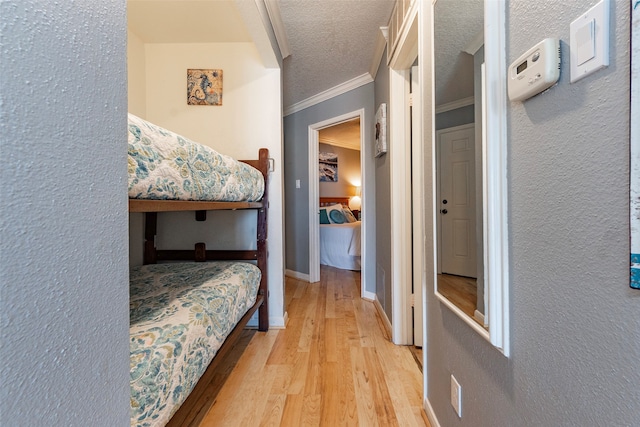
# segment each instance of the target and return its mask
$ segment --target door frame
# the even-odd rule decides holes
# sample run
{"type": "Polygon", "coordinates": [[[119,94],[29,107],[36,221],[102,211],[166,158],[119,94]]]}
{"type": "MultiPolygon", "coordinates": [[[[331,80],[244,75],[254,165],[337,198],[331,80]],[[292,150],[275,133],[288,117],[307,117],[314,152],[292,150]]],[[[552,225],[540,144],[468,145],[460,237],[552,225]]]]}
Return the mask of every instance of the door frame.
{"type": "Polygon", "coordinates": [[[392,316],[392,341],[397,345],[410,345],[413,341],[411,299],[412,264],[411,193],[411,153],[407,142],[410,136],[409,85],[409,69],[402,69],[398,70],[391,68],[389,72],[390,82],[390,146],[389,150],[391,183],[390,188],[391,208],[391,256],[392,316]]]}
{"type": "Polygon", "coordinates": [[[420,70],[418,66],[412,66],[411,79],[411,166],[412,216],[413,292],[412,303],[413,307],[412,330],[413,346],[424,347],[424,320],[425,312],[422,302],[424,298],[423,292],[426,287],[424,264],[426,260],[423,249],[426,245],[426,237],[424,231],[423,213],[425,208],[423,199],[424,161],[421,120],[422,102],[420,82],[420,70]]]}
{"type": "MultiPolygon", "coordinates": [[[[364,208],[367,192],[364,178],[367,165],[365,158],[365,130],[368,129],[365,114],[365,108],[349,112],[308,126],[309,194],[309,282],[314,283],[320,281],[320,252],[319,247],[320,243],[319,232],[319,172],[318,168],[319,138],[319,131],[325,128],[333,126],[356,118],[360,118],[360,153],[361,175],[361,203],[364,208]]],[[[366,250],[361,250],[361,297],[373,300],[376,294],[364,290],[367,282],[367,263],[366,250]]],[[[366,223],[367,211],[362,208],[361,219],[361,249],[366,248],[367,240],[367,230],[366,223]]]]}
{"type": "MultiPolygon", "coordinates": [[[[425,199],[426,191],[424,167],[419,167],[414,175],[413,192],[411,182],[412,156],[418,164],[424,166],[425,154],[423,144],[425,126],[422,102],[429,85],[424,85],[424,72],[428,59],[421,56],[419,40],[425,29],[421,22],[421,2],[416,2],[415,6],[409,11],[404,24],[403,35],[399,40],[389,64],[389,82],[390,98],[389,107],[390,147],[389,152],[391,191],[391,259],[392,317],[392,342],[398,345],[413,345],[412,292],[412,272],[420,272],[419,277],[415,277],[415,287],[420,287],[419,301],[413,300],[413,306],[420,304],[422,315],[421,323],[423,343],[426,347],[426,299],[427,279],[426,268],[425,199]],[[417,103],[420,119],[415,124],[417,132],[412,145],[407,144],[411,137],[409,82],[411,68],[417,58],[420,58],[417,65],[418,85],[417,103]],[[412,223],[412,197],[415,209],[423,213],[412,223]],[[412,245],[412,239],[418,240],[418,244],[412,245]]],[[[422,351],[424,355],[426,367],[426,351],[422,351]]]]}

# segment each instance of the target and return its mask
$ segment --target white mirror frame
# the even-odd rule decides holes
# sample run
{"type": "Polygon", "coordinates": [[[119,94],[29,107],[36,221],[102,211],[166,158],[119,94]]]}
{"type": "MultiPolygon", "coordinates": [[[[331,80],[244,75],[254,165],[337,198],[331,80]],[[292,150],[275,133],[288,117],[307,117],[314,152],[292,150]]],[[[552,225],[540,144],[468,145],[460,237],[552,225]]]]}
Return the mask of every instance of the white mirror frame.
{"type": "MultiPolygon", "coordinates": [[[[440,301],[505,355],[509,358],[509,263],[508,240],[507,131],[507,78],[505,25],[506,13],[506,0],[485,0],[484,17],[485,63],[483,77],[483,142],[483,201],[484,237],[483,241],[485,285],[485,319],[489,326],[489,331],[485,329],[437,291],[437,272],[434,278],[435,292],[440,301]]],[[[433,30],[435,0],[432,0],[432,36],[433,30]]],[[[433,121],[433,141],[435,141],[435,117],[431,117],[433,121]]],[[[437,271],[437,255],[434,258],[434,271],[437,271]]],[[[436,240],[434,238],[434,254],[437,254],[436,240]]],[[[436,179],[434,166],[433,175],[434,184],[436,179]]],[[[432,206],[437,206],[435,198],[432,206]]]]}

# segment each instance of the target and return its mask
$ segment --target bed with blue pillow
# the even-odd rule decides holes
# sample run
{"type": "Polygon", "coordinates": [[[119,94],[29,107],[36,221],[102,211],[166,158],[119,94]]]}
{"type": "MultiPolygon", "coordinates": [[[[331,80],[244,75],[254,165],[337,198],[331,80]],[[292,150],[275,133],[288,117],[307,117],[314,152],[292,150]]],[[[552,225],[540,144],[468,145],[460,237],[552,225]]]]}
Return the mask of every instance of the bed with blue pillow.
{"type": "Polygon", "coordinates": [[[361,222],[355,216],[348,206],[348,198],[331,198],[323,197],[320,203],[320,264],[342,269],[361,271],[361,222]]]}
{"type": "Polygon", "coordinates": [[[231,349],[254,312],[258,312],[258,331],[268,331],[267,236],[267,181],[269,170],[268,150],[260,148],[258,159],[240,161],[218,153],[214,150],[133,115],[129,115],[128,135],[129,143],[129,211],[145,213],[143,266],[133,267],[130,272],[130,362],[131,384],[131,426],[157,426],[190,424],[200,412],[201,397],[207,395],[207,389],[221,360],[231,349]],[[203,242],[194,243],[193,249],[158,249],[156,245],[159,217],[163,212],[194,211],[191,221],[206,221],[206,212],[213,210],[256,210],[256,240],[249,250],[208,250],[203,242]]]}

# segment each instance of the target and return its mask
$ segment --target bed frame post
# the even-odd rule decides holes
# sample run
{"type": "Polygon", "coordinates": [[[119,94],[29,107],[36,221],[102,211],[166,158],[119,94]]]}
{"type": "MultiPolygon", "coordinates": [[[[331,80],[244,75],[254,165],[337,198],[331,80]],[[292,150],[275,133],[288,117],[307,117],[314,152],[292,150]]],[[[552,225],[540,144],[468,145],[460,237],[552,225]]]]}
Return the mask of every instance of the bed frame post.
{"type": "Polygon", "coordinates": [[[267,247],[267,225],[268,203],[268,192],[269,156],[267,149],[259,149],[259,162],[260,166],[259,170],[262,172],[264,179],[264,193],[262,201],[263,207],[258,210],[257,235],[257,264],[261,271],[261,278],[259,291],[264,297],[263,303],[259,309],[259,331],[267,331],[269,326],[268,303],[268,277],[267,260],[268,256],[267,247]]]}
{"type": "Polygon", "coordinates": [[[157,212],[147,212],[145,215],[145,237],[143,259],[143,264],[157,264],[157,253],[155,243],[155,239],[157,232],[157,212]]]}
{"type": "Polygon", "coordinates": [[[207,255],[206,244],[202,242],[200,242],[195,244],[194,251],[194,261],[197,262],[205,262],[207,259],[207,255]]]}

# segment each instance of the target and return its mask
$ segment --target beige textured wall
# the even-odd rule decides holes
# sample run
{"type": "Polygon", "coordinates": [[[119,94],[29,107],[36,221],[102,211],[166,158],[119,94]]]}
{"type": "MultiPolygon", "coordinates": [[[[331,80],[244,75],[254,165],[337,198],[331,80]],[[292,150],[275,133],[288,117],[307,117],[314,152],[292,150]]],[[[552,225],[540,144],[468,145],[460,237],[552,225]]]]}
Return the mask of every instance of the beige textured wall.
{"type": "Polygon", "coordinates": [[[319,152],[330,152],[338,154],[338,182],[320,182],[319,187],[319,191],[320,197],[350,197],[355,195],[355,186],[361,186],[362,179],[361,176],[360,151],[319,143],[319,152]]]}

